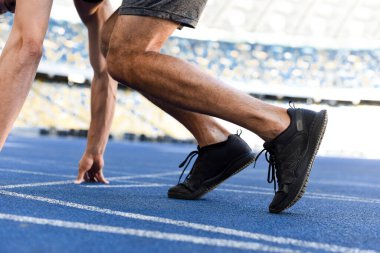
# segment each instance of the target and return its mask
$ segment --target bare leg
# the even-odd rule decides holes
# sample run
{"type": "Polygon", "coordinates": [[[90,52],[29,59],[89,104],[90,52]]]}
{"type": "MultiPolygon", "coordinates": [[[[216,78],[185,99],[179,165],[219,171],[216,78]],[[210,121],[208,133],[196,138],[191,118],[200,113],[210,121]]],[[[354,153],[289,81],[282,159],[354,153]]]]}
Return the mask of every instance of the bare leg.
{"type": "Polygon", "coordinates": [[[47,29],[52,2],[52,0],[37,0],[33,1],[21,1],[17,4],[13,27],[0,58],[0,149],[2,148],[9,133],[20,111],[29,91],[36,73],[37,68],[42,54],[42,46],[44,37],[47,29]],[[30,17],[33,12],[33,18],[30,17]]]}
{"type": "MultiPolygon", "coordinates": [[[[193,135],[196,139],[200,147],[212,144],[226,140],[229,134],[229,132],[223,127],[213,118],[209,116],[196,113],[179,109],[152,96],[150,96],[143,92],[142,94],[146,97],[153,103],[169,114],[185,126],[193,135]]],[[[107,55],[108,51],[109,40],[117,19],[118,15],[113,15],[107,22],[104,27],[102,35],[102,50],[104,55],[107,55]]]]}
{"type": "Polygon", "coordinates": [[[285,130],[290,123],[290,119],[285,109],[269,105],[244,93],[232,88],[202,72],[195,66],[176,58],[158,53],[161,47],[178,25],[170,21],[151,17],[133,16],[119,16],[115,25],[111,38],[107,58],[110,74],[118,81],[124,83],[141,92],[176,107],[221,118],[246,128],[252,131],[265,140],[271,140],[285,130]]]}
{"type": "MultiPolygon", "coordinates": [[[[127,84],[139,91],[179,108],[218,117],[246,128],[255,133],[266,141],[264,145],[266,159],[269,163],[268,182],[277,182],[279,189],[268,208],[271,213],[278,213],[290,207],[300,199],[305,191],[306,183],[325,130],[327,122],[327,111],[316,112],[299,108],[291,108],[287,110],[267,104],[244,93],[227,86],[221,82],[200,71],[197,67],[171,56],[163,55],[159,51],[163,44],[176,28],[177,24],[170,21],[156,18],[139,16],[119,16],[112,34],[107,59],[110,74],[117,80],[127,84]]],[[[169,189],[168,196],[173,198],[192,199],[198,198],[220,183],[219,181],[209,185],[205,179],[209,179],[213,177],[202,176],[196,166],[190,175],[183,183],[169,189]]],[[[250,162],[256,158],[249,156],[245,162],[250,162]]],[[[240,163],[232,172],[239,171],[240,163]]],[[[223,172],[216,175],[223,175],[223,172]]]]}
{"type": "MultiPolygon", "coordinates": [[[[226,87],[199,71],[195,67],[173,57],[163,55],[158,52],[163,44],[178,25],[174,23],[160,19],[146,17],[126,16],[118,16],[112,33],[107,56],[107,62],[111,76],[139,91],[150,100],[163,108],[187,127],[198,138],[208,138],[215,130],[220,131],[214,119],[206,114],[226,119],[234,117],[235,123],[239,120],[237,115],[246,116],[250,108],[244,108],[248,103],[243,103],[238,100],[251,99],[251,97],[226,87]]],[[[197,199],[216,187],[225,180],[244,169],[255,160],[255,155],[250,148],[240,137],[232,135],[221,145],[200,149],[196,152],[192,152],[180,166],[185,171],[190,161],[194,155],[199,155],[186,179],[181,183],[181,175],[178,184],[168,190],[168,197],[183,199],[197,199]]],[[[255,109],[259,112],[249,114],[260,123],[266,122],[266,127],[271,126],[268,118],[261,119],[265,114],[256,115],[268,105],[253,100],[249,106],[255,106],[251,110],[255,109]]],[[[267,106],[280,111],[276,107],[267,106]]]]}
{"type": "MultiPolygon", "coordinates": [[[[88,30],[90,62],[94,72],[91,88],[91,121],[88,134],[87,147],[79,163],[78,176],[75,182],[79,184],[84,181],[108,183],[103,174],[104,161],[103,157],[106,146],[115,108],[116,99],[117,83],[108,75],[106,61],[104,55],[107,54],[109,39],[117,17],[117,12],[111,15],[112,9],[108,0],[97,4],[86,3],[81,0],[74,0],[78,13],[88,30]]],[[[210,117],[189,112],[183,112],[170,106],[166,106],[158,100],[152,99],[154,103],[165,110],[189,129],[198,141],[200,146],[203,146],[226,140],[229,133],[210,117]]]]}
{"type": "Polygon", "coordinates": [[[197,141],[199,146],[202,147],[212,144],[220,142],[226,140],[230,133],[216,121],[213,117],[176,108],[173,106],[156,99],[143,93],[144,96],[150,100],[154,104],[162,109],[173,117],[183,125],[190,131],[197,141]]]}

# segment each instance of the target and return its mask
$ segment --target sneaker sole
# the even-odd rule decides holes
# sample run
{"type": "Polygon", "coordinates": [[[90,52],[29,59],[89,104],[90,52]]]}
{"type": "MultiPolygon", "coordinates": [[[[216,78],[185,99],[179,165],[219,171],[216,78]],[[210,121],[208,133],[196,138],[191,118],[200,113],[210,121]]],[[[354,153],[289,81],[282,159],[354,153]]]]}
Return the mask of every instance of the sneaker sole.
{"type": "Polygon", "coordinates": [[[256,157],[254,153],[251,152],[242,156],[241,156],[231,163],[222,173],[215,177],[204,182],[199,188],[199,189],[191,194],[184,194],[178,193],[168,192],[168,196],[169,198],[189,200],[194,200],[198,199],[202,197],[214,189],[226,180],[236,174],[240,172],[254,162],[256,157]]]}
{"type": "MultiPolygon", "coordinates": [[[[286,209],[287,209],[294,205],[298,200],[302,198],[303,194],[305,193],[308,182],[308,180],[313,164],[323,138],[328,121],[327,112],[326,110],[321,110],[316,116],[313,122],[310,133],[317,133],[312,136],[311,141],[309,148],[309,150],[311,146],[314,150],[309,160],[307,169],[306,174],[300,188],[295,197],[291,200],[289,204],[285,205],[283,208],[279,208],[273,209],[269,208],[270,213],[279,213],[286,209]]],[[[286,199],[282,202],[289,202],[289,199],[286,199]]]]}

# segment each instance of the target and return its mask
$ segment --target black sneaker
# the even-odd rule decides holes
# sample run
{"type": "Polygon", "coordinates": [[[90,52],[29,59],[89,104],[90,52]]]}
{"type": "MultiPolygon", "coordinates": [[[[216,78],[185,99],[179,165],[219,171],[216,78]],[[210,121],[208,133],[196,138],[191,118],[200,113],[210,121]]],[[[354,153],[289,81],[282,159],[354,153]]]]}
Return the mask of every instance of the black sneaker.
{"type": "Polygon", "coordinates": [[[260,152],[258,156],[264,151],[266,151],[265,156],[269,164],[267,181],[270,183],[274,182],[275,195],[269,207],[270,213],[279,213],[295,204],[304,194],[312,166],[320,144],[322,140],[327,123],[327,111],[316,112],[304,109],[297,109],[293,107],[287,111],[291,119],[290,126],[281,134],[273,140],[264,143],[264,150],[260,152]],[[276,177],[279,189],[276,193],[276,177]]]}
{"type": "Polygon", "coordinates": [[[245,168],[255,160],[255,155],[245,141],[240,138],[240,135],[230,135],[226,141],[220,143],[214,144],[200,148],[196,151],[192,151],[180,166],[180,168],[185,167],[176,186],[172,187],[168,190],[168,197],[171,198],[191,200],[200,198],[215,188],[224,181],[233,175],[239,172],[245,168]],[[197,155],[198,156],[190,172],[182,184],[180,182],[183,174],[192,158],[197,155]]]}

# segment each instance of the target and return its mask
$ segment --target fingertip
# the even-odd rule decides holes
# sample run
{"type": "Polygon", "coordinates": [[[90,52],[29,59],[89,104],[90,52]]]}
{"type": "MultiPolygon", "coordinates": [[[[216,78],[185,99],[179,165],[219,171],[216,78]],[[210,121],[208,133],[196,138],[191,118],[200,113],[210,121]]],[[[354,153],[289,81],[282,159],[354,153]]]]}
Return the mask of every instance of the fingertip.
{"type": "Polygon", "coordinates": [[[105,184],[109,184],[109,182],[105,177],[101,171],[98,176],[100,182],[104,183],[105,184]]]}
{"type": "Polygon", "coordinates": [[[75,181],[73,182],[76,184],[82,184],[80,183],[84,182],[84,173],[79,172],[75,181]]]}
{"type": "Polygon", "coordinates": [[[78,180],[78,179],[74,181],[74,184],[78,184],[78,185],[82,183],[84,181],[82,180],[78,180]]]}
{"type": "Polygon", "coordinates": [[[106,184],[110,184],[108,183],[110,182],[103,177],[101,177],[100,179],[99,177],[99,182],[106,184]]]}

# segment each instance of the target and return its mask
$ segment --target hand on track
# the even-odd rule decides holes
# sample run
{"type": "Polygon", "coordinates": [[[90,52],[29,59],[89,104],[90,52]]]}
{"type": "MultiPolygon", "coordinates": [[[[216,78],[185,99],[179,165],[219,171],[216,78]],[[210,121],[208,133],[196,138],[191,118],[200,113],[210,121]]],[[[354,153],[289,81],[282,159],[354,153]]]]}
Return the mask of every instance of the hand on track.
{"type": "Polygon", "coordinates": [[[110,182],[104,178],[103,171],[104,163],[103,156],[99,155],[94,155],[86,153],[85,152],[79,163],[78,174],[77,178],[75,181],[76,184],[79,184],[83,182],[97,182],[107,184],[110,182]]]}

